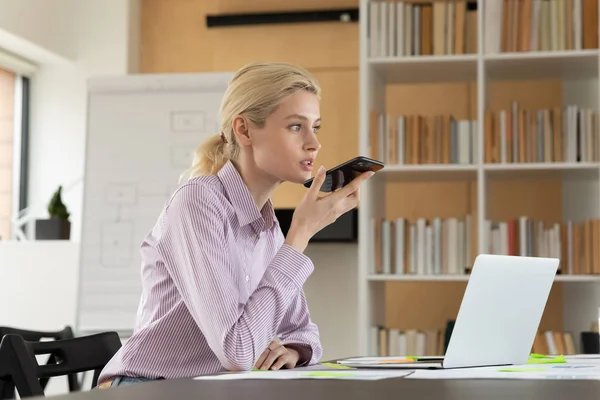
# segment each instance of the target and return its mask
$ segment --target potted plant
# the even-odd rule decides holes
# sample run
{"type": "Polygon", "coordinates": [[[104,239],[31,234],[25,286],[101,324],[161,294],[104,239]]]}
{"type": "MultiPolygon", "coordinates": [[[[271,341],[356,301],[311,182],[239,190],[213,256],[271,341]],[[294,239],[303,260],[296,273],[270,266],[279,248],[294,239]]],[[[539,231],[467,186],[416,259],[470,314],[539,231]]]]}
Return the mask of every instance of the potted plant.
{"type": "Polygon", "coordinates": [[[67,209],[61,198],[62,186],[59,186],[52,196],[47,208],[50,219],[40,219],[36,220],[35,235],[37,240],[69,240],[71,224],[69,220],[70,214],[67,209]]]}

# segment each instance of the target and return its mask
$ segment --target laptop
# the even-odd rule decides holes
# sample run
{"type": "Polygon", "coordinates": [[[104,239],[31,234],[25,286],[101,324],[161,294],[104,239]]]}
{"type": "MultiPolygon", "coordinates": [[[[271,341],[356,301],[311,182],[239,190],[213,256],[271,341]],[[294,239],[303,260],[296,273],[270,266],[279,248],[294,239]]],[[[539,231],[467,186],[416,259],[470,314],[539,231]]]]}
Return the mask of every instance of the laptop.
{"type": "Polygon", "coordinates": [[[400,368],[417,369],[426,368],[441,369],[488,366],[518,365],[527,363],[559,264],[559,258],[526,257],[482,254],[477,256],[468,281],[445,356],[414,357],[361,357],[342,360],[337,360],[340,364],[362,368],[400,368]]]}

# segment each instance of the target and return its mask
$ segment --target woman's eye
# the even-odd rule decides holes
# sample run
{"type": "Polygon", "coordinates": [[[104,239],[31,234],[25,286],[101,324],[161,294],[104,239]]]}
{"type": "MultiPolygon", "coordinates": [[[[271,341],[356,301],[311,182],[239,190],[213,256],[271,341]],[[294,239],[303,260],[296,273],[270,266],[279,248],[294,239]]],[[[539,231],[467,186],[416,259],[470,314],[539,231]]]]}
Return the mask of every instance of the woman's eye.
{"type": "Polygon", "coordinates": [[[299,124],[294,124],[296,125],[292,125],[291,128],[292,130],[296,131],[300,131],[301,129],[301,125],[299,124]]]}
{"type": "Polygon", "coordinates": [[[316,133],[320,130],[321,126],[320,125],[318,126],[314,126],[313,128],[313,132],[316,133]]]}

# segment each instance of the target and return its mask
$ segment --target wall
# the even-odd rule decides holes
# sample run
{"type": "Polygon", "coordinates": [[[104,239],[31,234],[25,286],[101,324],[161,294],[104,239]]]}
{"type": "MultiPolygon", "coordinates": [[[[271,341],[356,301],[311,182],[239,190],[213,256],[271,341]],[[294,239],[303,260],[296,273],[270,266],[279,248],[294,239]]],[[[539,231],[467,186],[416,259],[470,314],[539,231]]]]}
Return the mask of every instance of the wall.
{"type": "Polygon", "coordinates": [[[36,207],[35,216],[46,217],[45,206],[58,185],[74,185],[72,189],[65,190],[64,199],[71,213],[72,227],[72,239],[78,241],[80,237],[84,164],[86,103],[86,79],[91,75],[120,74],[129,72],[138,66],[136,61],[130,65],[131,60],[137,60],[138,45],[132,44],[138,33],[129,29],[138,25],[137,21],[139,8],[137,0],[95,0],[91,1],[63,0],[49,2],[42,0],[2,1],[2,12],[0,16],[0,46],[40,64],[40,72],[32,78],[29,180],[29,205],[36,207]]]}

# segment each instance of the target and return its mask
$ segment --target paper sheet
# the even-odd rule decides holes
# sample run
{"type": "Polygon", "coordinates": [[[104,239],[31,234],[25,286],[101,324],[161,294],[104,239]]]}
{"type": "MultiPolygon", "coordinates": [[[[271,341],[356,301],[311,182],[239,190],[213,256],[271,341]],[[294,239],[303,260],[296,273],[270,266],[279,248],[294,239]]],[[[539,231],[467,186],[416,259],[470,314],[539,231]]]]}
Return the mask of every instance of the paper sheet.
{"type": "Polygon", "coordinates": [[[419,370],[406,377],[408,379],[585,379],[600,380],[600,366],[588,364],[549,364],[537,365],[527,364],[502,367],[462,368],[458,369],[438,370],[419,370]]]}
{"type": "Polygon", "coordinates": [[[388,357],[366,357],[350,358],[336,361],[341,365],[358,368],[365,367],[371,368],[394,369],[406,369],[429,368],[437,368],[441,367],[440,358],[439,356],[421,357],[401,356],[395,357],[386,356],[388,357]]]}
{"type": "Polygon", "coordinates": [[[375,380],[404,377],[412,372],[410,371],[369,371],[347,370],[293,370],[265,371],[254,371],[235,373],[228,373],[216,375],[196,377],[195,380],[229,380],[252,379],[330,379],[355,380],[375,380]]]}

